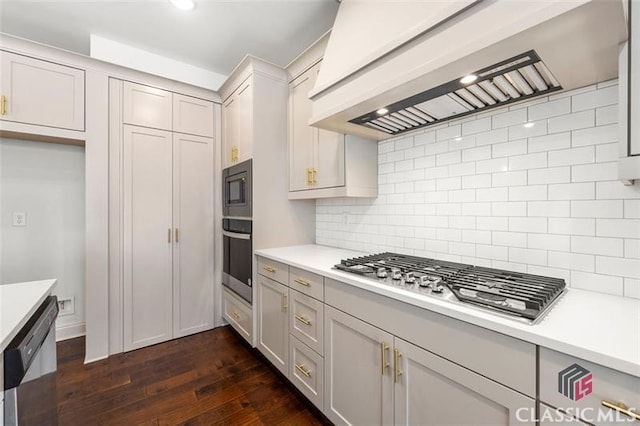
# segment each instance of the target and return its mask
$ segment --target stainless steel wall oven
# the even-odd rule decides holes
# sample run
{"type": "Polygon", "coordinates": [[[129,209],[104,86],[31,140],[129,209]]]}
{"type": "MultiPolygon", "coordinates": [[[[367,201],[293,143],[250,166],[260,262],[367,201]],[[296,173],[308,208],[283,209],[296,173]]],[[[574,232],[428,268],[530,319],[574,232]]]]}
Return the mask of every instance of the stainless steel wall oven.
{"type": "Polygon", "coordinates": [[[253,249],[252,242],[252,221],[243,219],[231,219],[225,218],[223,221],[223,275],[222,280],[223,284],[248,302],[252,303],[252,254],[253,249]]]}

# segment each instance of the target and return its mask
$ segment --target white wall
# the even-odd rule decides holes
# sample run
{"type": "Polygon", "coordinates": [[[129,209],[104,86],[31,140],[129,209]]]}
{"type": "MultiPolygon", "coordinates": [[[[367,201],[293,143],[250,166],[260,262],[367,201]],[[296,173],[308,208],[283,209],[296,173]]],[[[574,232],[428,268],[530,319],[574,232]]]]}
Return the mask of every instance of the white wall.
{"type": "Polygon", "coordinates": [[[393,251],[498,268],[564,278],[569,286],[601,292],[640,298],[640,184],[627,188],[617,180],[618,133],[617,80],[471,116],[379,143],[379,197],[375,199],[332,199],[316,201],[316,243],[368,252],[393,251]],[[528,121],[536,124],[530,128],[522,126],[528,121]]]}
{"type": "Polygon", "coordinates": [[[0,139],[0,230],[1,234],[0,279],[1,284],[53,278],[59,279],[53,293],[60,297],[75,297],[75,314],[59,317],[57,323],[60,334],[84,330],[85,311],[85,147],[8,139],[0,139]],[[26,227],[12,226],[12,212],[26,212],[26,227]]]}

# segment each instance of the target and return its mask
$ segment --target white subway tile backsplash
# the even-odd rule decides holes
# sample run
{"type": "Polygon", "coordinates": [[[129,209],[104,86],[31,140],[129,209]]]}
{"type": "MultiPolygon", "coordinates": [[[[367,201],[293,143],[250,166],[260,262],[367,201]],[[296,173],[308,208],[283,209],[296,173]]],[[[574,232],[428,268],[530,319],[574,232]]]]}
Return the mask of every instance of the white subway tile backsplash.
{"type": "Polygon", "coordinates": [[[486,147],[492,149],[491,153],[493,158],[506,157],[525,154],[527,153],[527,140],[525,139],[503,143],[495,144],[486,147]]]}
{"type": "Polygon", "coordinates": [[[548,167],[559,166],[572,165],[594,163],[595,161],[595,150],[591,147],[584,147],[580,148],[576,148],[554,151],[548,151],[548,167]]]}
{"type": "Polygon", "coordinates": [[[615,257],[596,256],[596,267],[595,271],[598,273],[610,275],[621,276],[634,279],[640,279],[640,260],[615,257]]]}
{"type": "Polygon", "coordinates": [[[523,186],[527,184],[527,173],[526,169],[521,171],[504,172],[496,173],[492,173],[492,187],[511,186],[523,186]]]}
{"type": "Polygon", "coordinates": [[[576,271],[572,271],[571,274],[571,287],[586,290],[622,296],[623,294],[623,278],[614,276],[588,273],[576,271]]]}
{"type": "Polygon", "coordinates": [[[491,130],[491,117],[487,117],[478,119],[461,124],[462,136],[484,132],[491,130]]]}
{"type": "Polygon", "coordinates": [[[519,170],[541,168],[547,167],[547,153],[541,152],[543,153],[536,153],[517,156],[513,156],[509,158],[509,171],[519,170]]]}
{"type": "Polygon", "coordinates": [[[571,167],[553,167],[555,168],[533,169],[528,171],[528,182],[530,185],[539,184],[562,183],[567,183],[571,182],[571,167]]]}
{"type": "Polygon", "coordinates": [[[548,119],[548,133],[555,133],[562,132],[590,127],[593,127],[595,123],[595,110],[588,110],[580,112],[565,115],[548,119]]]}
{"type": "Polygon", "coordinates": [[[535,217],[541,216],[542,217],[570,217],[570,201],[529,201],[527,210],[528,216],[535,217]]]}
{"type": "Polygon", "coordinates": [[[581,94],[575,95],[572,98],[572,111],[581,111],[609,105],[618,104],[618,86],[615,85],[581,94]]]}
{"type": "Polygon", "coordinates": [[[598,201],[571,201],[571,217],[614,218],[623,218],[623,204],[622,200],[598,201]]]}
{"type": "Polygon", "coordinates": [[[465,162],[475,161],[479,160],[483,160],[491,158],[492,154],[491,146],[482,146],[480,147],[466,149],[462,151],[462,161],[465,162]]]}
{"type": "Polygon", "coordinates": [[[577,147],[600,144],[616,142],[618,139],[618,132],[619,128],[616,122],[616,124],[607,125],[578,130],[572,132],[572,146],[577,147]]]}
{"type": "Polygon", "coordinates": [[[595,187],[594,183],[571,183],[569,184],[550,184],[548,190],[548,200],[590,200],[595,199],[595,187]]]}
{"type": "Polygon", "coordinates": [[[566,149],[571,147],[571,132],[565,132],[563,133],[558,133],[542,136],[530,138],[528,140],[528,153],[551,151],[556,150],[566,149]]]}
{"type": "Polygon", "coordinates": [[[567,97],[562,99],[557,100],[535,105],[529,107],[528,114],[529,120],[538,120],[568,114],[571,112],[571,98],[567,97]]]}
{"type": "Polygon", "coordinates": [[[378,197],[374,199],[337,198],[316,200],[316,243],[372,252],[393,251],[562,278],[575,288],[640,298],[640,185],[623,186],[617,178],[617,82],[607,82],[476,114],[380,142],[378,146],[378,197]],[[527,121],[534,122],[534,127],[523,127],[527,121]]]}
{"type": "Polygon", "coordinates": [[[583,218],[579,219],[561,218],[548,218],[549,232],[555,234],[578,235],[584,235],[591,236],[595,235],[596,224],[595,219],[591,219],[583,218]]]}
{"type": "Polygon", "coordinates": [[[571,251],[575,253],[580,253],[623,257],[623,240],[619,238],[605,238],[597,237],[575,236],[571,236],[571,251]]]}

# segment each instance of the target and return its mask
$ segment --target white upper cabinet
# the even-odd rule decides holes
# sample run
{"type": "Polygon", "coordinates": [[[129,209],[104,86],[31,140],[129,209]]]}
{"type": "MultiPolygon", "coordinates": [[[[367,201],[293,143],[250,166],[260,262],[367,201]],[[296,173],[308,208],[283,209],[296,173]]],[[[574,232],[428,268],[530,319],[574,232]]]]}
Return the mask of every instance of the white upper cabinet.
{"type": "Polygon", "coordinates": [[[2,51],[0,55],[2,62],[0,82],[0,119],[6,121],[80,131],[85,131],[85,72],[82,70],[32,58],[2,51]]]}
{"type": "Polygon", "coordinates": [[[253,139],[253,90],[251,76],[244,80],[224,102],[222,113],[223,120],[222,131],[222,140],[223,144],[222,161],[223,167],[227,167],[236,163],[244,161],[252,157],[253,139]]]}
{"type": "Polygon", "coordinates": [[[173,94],[173,131],[186,134],[190,134],[202,136],[210,138],[214,136],[213,115],[213,102],[179,94],[173,94]]]}
{"type": "Polygon", "coordinates": [[[123,87],[123,115],[124,123],[153,128],[172,131],[173,127],[172,122],[173,116],[172,112],[173,104],[171,92],[143,85],[124,81],[123,87]]]}

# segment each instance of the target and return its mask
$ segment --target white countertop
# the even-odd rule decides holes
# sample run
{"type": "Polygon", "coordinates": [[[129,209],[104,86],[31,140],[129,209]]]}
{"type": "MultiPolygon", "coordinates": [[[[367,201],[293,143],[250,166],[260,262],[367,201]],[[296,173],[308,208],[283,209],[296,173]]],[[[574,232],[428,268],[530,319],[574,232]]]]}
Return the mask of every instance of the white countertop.
{"type": "Polygon", "coordinates": [[[0,352],[4,350],[50,293],[56,283],[55,279],[0,285],[0,352]]]}
{"type": "Polygon", "coordinates": [[[570,288],[551,308],[540,322],[534,325],[529,325],[468,305],[453,303],[378,283],[370,279],[333,269],[334,265],[342,259],[368,254],[319,245],[303,245],[290,247],[256,250],[256,254],[319,274],[382,295],[523,340],[636,376],[640,378],[640,300],[592,292],[570,288]]]}

